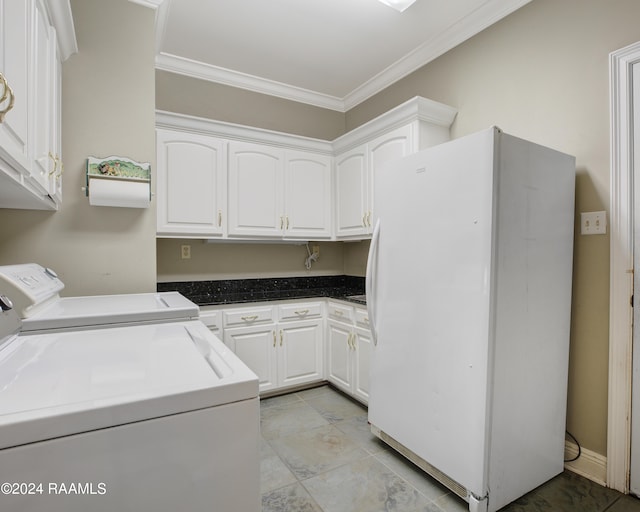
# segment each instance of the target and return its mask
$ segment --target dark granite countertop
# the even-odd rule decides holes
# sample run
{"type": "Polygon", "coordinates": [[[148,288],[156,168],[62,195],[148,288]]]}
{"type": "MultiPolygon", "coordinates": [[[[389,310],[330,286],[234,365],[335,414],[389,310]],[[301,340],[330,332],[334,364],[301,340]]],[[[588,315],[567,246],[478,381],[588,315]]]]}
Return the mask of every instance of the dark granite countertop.
{"type": "Polygon", "coordinates": [[[177,291],[200,306],[242,303],[292,299],[327,297],[350,301],[359,304],[366,304],[364,297],[365,278],[361,277],[341,275],[342,276],[326,276],[302,277],[246,279],[203,281],[173,282],[157,283],[158,292],[171,291],[177,291]]]}

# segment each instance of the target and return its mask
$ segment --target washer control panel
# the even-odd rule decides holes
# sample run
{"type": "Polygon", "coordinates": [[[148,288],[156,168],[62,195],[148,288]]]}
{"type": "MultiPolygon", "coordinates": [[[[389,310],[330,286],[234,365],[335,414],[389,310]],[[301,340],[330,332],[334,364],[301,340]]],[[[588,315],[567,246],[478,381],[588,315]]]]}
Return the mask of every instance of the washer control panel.
{"type": "Polygon", "coordinates": [[[65,287],[55,272],[38,264],[31,263],[15,265],[0,266],[0,294],[8,297],[12,302],[16,311],[21,318],[27,318],[40,306],[58,298],[60,291],[65,287]]]}

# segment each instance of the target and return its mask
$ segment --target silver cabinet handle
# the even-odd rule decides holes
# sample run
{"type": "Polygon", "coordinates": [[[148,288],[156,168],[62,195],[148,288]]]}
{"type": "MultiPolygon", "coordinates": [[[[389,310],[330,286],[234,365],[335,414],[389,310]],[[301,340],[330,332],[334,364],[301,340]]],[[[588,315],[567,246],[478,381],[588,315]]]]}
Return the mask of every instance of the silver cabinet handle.
{"type": "Polygon", "coordinates": [[[274,331],[276,330],[272,331],[273,339],[273,346],[275,349],[276,345],[276,331],[274,331]]]}
{"type": "Polygon", "coordinates": [[[371,227],[371,218],[372,212],[369,210],[366,215],[366,222],[368,227],[371,227]]]}
{"type": "Polygon", "coordinates": [[[296,315],[303,316],[309,313],[309,310],[307,309],[303,310],[298,310],[294,312],[296,315]]]}
{"type": "Polygon", "coordinates": [[[280,345],[282,348],[283,344],[283,332],[284,331],[280,330],[280,345]]]}
{"type": "Polygon", "coordinates": [[[334,313],[337,316],[343,316],[344,313],[343,312],[339,310],[335,310],[334,313]]]}
{"type": "Polygon", "coordinates": [[[241,319],[247,322],[251,322],[255,321],[258,317],[258,315],[254,315],[250,316],[242,316],[241,319]]]}
{"type": "Polygon", "coordinates": [[[218,226],[221,227],[222,225],[222,213],[220,209],[218,212],[218,226]]]}
{"type": "Polygon", "coordinates": [[[362,223],[363,227],[367,227],[366,219],[367,215],[366,213],[367,212],[363,213],[362,219],[362,223]]]}
{"type": "Polygon", "coordinates": [[[287,214],[286,217],[286,229],[289,230],[289,218],[287,214]]]}
{"type": "Polygon", "coordinates": [[[283,230],[284,226],[284,217],[282,214],[280,217],[280,230],[283,230]]]}

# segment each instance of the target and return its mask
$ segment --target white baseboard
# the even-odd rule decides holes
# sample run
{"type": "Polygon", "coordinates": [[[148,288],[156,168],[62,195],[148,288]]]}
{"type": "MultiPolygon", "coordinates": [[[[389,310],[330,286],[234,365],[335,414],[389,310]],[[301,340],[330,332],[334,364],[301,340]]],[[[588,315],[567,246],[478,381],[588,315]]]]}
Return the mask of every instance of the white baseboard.
{"type": "MultiPolygon", "coordinates": [[[[580,457],[574,461],[570,462],[565,462],[565,469],[575,473],[601,485],[606,486],[607,468],[607,458],[604,456],[586,449],[582,446],[580,457]]],[[[565,440],[565,459],[573,459],[578,453],[578,446],[574,443],[565,440]]]]}

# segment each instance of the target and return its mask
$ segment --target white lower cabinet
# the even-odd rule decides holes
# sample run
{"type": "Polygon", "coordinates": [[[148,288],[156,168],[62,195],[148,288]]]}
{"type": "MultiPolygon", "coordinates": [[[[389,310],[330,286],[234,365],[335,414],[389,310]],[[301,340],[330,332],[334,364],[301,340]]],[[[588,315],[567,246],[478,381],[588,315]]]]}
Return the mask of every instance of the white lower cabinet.
{"type": "Polygon", "coordinates": [[[368,403],[369,393],[369,365],[371,345],[371,336],[368,329],[361,325],[368,325],[365,308],[360,308],[330,301],[328,307],[327,334],[327,380],[337,387],[365,404],[368,403]]]}
{"type": "Polygon", "coordinates": [[[324,299],[319,301],[294,300],[279,304],[267,303],[257,303],[247,307],[226,307],[218,306],[201,308],[200,319],[215,334],[259,377],[259,392],[269,392],[327,380],[346,393],[364,403],[368,404],[371,339],[366,308],[346,303],[324,299]]]}
{"type": "Polygon", "coordinates": [[[223,311],[224,322],[223,339],[225,343],[259,377],[259,391],[263,392],[315,382],[323,380],[323,338],[324,334],[321,303],[301,303],[293,306],[291,304],[278,306],[227,309],[223,311]],[[288,319],[290,314],[294,315],[292,320],[288,319]]]}

